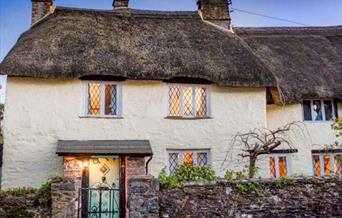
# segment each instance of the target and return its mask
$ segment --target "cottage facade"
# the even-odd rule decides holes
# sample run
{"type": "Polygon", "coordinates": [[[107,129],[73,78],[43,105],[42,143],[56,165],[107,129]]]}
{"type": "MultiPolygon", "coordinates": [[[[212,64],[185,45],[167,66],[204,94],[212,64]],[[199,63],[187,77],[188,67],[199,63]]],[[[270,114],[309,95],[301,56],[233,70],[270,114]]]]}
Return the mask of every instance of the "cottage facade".
{"type": "Polygon", "coordinates": [[[290,150],[284,147],[277,152],[264,156],[258,163],[258,177],[276,177],[295,174],[314,175],[340,174],[339,149],[333,146],[338,140],[331,128],[332,118],[342,113],[342,48],[342,27],[274,28],[230,28],[230,19],[227,1],[201,0],[198,12],[162,12],[127,9],[128,1],[115,0],[113,11],[103,11],[55,7],[52,0],[33,0],[33,25],[20,39],[1,64],[1,73],[8,75],[4,127],[4,146],[2,187],[6,189],[21,186],[37,187],[51,176],[63,175],[75,178],[79,189],[105,185],[120,190],[120,212],[125,210],[125,197],[128,177],[147,174],[157,176],[164,167],[170,174],[179,165],[186,163],[211,166],[219,176],[223,176],[227,169],[238,171],[243,170],[247,162],[239,157],[242,147],[232,147],[232,141],[237,132],[247,132],[255,128],[275,129],[294,120],[303,122],[303,132],[296,132],[291,135],[294,149],[290,150]]]}

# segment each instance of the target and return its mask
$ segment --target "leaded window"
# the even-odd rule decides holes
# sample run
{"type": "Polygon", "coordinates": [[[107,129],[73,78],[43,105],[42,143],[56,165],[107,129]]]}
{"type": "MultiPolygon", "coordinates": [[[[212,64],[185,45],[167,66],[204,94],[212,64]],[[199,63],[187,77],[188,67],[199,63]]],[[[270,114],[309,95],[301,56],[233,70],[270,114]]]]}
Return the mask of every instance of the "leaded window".
{"type": "Polygon", "coordinates": [[[208,153],[206,152],[198,152],[197,155],[197,164],[201,166],[207,165],[208,163],[208,153]]]}
{"type": "Polygon", "coordinates": [[[332,100],[304,100],[303,103],[303,108],[304,120],[307,121],[328,121],[333,120],[334,117],[336,117],[336,106],[332,100]]]}
{"type": "Polygon", "coordinates": [[[289,164],[289,158],[288,154],[274,154],[269,157],[269,161],[270,175],[271,178],[275,178],[284,177],[288,176],[290,171],[289,164]]]}
{"type": "Polygon", "coordinates": [[[179,166],[187,164],[189,165],[193,165],[200,166],[209,165],[209,150],[168,150],[168,169],[170,174],[174,173],[179,166]]]}
{"type": "Polygon", "coordinates": [[[90,81],[85,83],[85,99],[84,104],[85,106],[84,115],[89,116],[97,116],[114,117],[120,115],[120,87],[118,83],[112,82],[108,82],[90,81]]]}
{"type": "Polygon", "coordinates": [[[168,106],[168,116],[172,117],[197,118],[202,118],[210,116],[208,110],[209,108],[209,103],[208,90],[207,86],[198,85],[176,84],[169,84],[168,95],[169,99],[168,106]]]}
{"type": "Polygon", "coordinates": [[[168,156],[169,160],[169,171],[172,172],[173,172],[178,168],[179,164],[179,153],[175,153],[173,152],[168,154],[169,158],[168,156]]]}
{"type": "Polygon", "coordinates": [[[331,153],[325,152],[327,153],[316,153],[312,155],[313,171],[315,176],[329,176],[334,174],[335,175],[342,175],[342,153],[331,153]]]}

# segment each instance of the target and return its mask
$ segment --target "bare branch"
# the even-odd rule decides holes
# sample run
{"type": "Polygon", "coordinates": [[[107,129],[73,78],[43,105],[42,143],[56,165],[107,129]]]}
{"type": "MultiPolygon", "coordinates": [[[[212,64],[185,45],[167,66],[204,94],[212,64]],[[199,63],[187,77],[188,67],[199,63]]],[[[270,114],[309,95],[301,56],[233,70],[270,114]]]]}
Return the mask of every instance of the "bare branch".
{"type": "MultiPolygon", "coordinates": [[[[246,133],[237,133],[234,137],[232,141],[232,148],[236,145],[244,147],[242,150],[243,153],[238,155],[243,158],[249,158],[250,162],[249,170],[250,172],[250,177],[253,177],[254,175],[251,170],[255,171],[255,162],[260,155],[269,154],[276,150],[279,146],[283,145],[290,148],[294,148],[294,144],[291,140],[290,132],[297,129],[303,133],[304,132],[303,123],[298,121],[296,121],[284,125],[274,130],[272,130],[265,128],[254,129],[246,133]],[[251,164],[254,164],[252,167],[251,164]]],[[[225,162],[227,158],[223,161],[225,162]]]]}

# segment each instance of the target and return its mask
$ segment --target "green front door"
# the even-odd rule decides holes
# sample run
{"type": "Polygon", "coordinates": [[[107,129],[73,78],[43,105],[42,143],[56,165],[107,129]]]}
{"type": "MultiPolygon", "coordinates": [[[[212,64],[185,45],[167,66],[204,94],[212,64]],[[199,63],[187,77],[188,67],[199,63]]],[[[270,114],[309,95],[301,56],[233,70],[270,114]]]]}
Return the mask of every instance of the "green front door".
{"type": "Polygon", "coordinates": [[[93,218],[97,217],[106,218],[119,218],[119,201],[120,197],[119,184],[120,180],[119,175],[120,165],[120,161],[118,158],[108,157],[101,157],[97,158],[91,158],[89,161],[89,181],[88,204],[88,217],[93,218]]]}

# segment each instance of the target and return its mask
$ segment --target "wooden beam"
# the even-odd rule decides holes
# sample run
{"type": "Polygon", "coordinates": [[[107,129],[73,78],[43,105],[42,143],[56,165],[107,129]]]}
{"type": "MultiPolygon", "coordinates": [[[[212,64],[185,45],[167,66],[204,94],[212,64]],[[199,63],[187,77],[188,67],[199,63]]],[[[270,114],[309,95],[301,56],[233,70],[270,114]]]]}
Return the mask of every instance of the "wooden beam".
{"type": "Polygon", "coordinates": [[[81,216],[82,218],[86,218],[88,214],[88,189],[86,188],[89,188],[89,165],[88,167],[84,167],[82,170],[82,183],[81,188],[82,186],[81,197],[81,201],[82,209],[81,216]]]}
{"type": "Polygon", "coordinates": [[[127,172],[126,170],[127,160],[126,156],[121,156],[120,159],[120,186],[119,184],[120,191],[119,216],[121,218],[125,218],[127,213],[126,214],[127,202],[127,172]]]}

